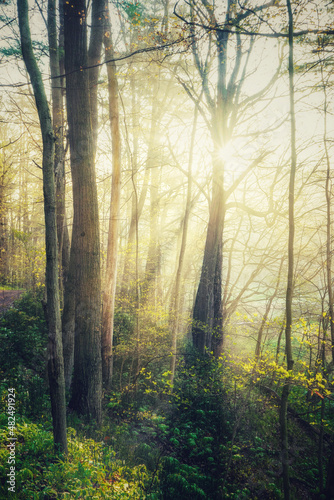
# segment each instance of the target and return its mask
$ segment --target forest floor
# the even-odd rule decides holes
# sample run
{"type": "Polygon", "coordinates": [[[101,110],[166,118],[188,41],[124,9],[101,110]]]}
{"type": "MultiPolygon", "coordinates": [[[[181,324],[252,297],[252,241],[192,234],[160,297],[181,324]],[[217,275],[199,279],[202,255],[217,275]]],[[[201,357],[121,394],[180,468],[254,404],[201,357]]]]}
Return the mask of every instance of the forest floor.
{"type": "Polygon", "coordinates": [[[25,290],[10,290],[0,289],[0,314],[1,314],[9,308],[13,303],[16,300],[21,296],[24,291],[25,290]]]}

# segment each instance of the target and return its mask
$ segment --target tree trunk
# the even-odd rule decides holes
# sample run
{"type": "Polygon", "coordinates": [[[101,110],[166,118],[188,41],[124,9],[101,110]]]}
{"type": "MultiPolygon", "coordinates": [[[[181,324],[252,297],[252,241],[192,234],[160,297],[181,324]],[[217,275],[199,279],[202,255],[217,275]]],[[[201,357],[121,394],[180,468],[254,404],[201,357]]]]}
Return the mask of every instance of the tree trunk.
{"type": "Polygon", "coordinates": [[[192,176],[193,152],[196,132],[198,111],[197,107],[195,107],[193,126],[190,145],[188,167],[187,194],[185,211],[183,223],[181,244],[175,281],[175,287],[174,292],[172,295],[170,312],[171,316],[171,320],[172,346],[171,344],[172,352],[171,363],[170,367],[171,373],[170,379],[172,386],[174,381],[176,364],[177,342],[177,338],[179,319],[180,301],[181,279],[183,270],[184,258],[186,248],[188,231],[189,219],[191,206],[192,176]]]}
{"type": "Polygon", "coordinates": [[[264,328],[267,321],[273,300],[275,299],[278,293],[281,275],[281,272],[284,260],[284,257],[282,257],[281,260],[276,286],[273,294],[268,301],[264,316],[263,317],[260,328],[258,333],[256,346],[255,351],[255,359],[257,362],[260,356],[262,341],[262,337],[264,328]]]}
{"type": "Polygon", "coordinates": [[[60,66],[58,43],[58,38],[56,8],[56,0],[48,0],[48,33],[50,60],[50,65],[52,92],[52,106],[53,128],[55,139],[55,146],[54,167],[56,182],[56,206],[57,228],[59,267],[60,280],[59,284],[60,288],[60,295],[61,307],[63,308],[64,283],[67,275],[69,262],[68,228],[66,223],[65,202],[65,171],[64,128],[63,93],[60,66]]]}
{"type": "Polygon", "coordinates": [[[9,250],[8,246],[7,213],[7,209],[5,201],[5,164],[1,163],[2,171],[0,177],[0,282],[3,284],[9,284],[9,271],[8,264],[9,250]]]}
{"type": "Polygon", "coordinates": [[[98,103],[97,99],[98,81],[98,77],[100,69],[99,63],[101,63],[101,55],[104,35],[106,8],[107,4],[106,0],[93,0],[92,5],[91,32],[88,52],[89,80],[89,98],[91,114],[91,122],[93,141],[92,141],[94,161],[96,152],[98,131],[98,103]]]}
{"type": "Polygon", "coordinates": [[[135,76],[131,74],[130,79],[132,118],[131,125],[133,142],[131,151],[129,151],[131,160],[132,180],[132,184],[134,188],[132,196],[131,218],[127,242],[122,276],[121,291],[122,298],[125,298],[131,287],[133,284],[133,256],[134,252],[137,222],[139,220],[144,204],[147,192],[149,171],[146,168],[143,186],[139,199],[135,186],[138,169],[139,125],[139,109],[135,76]]]}
{"type": "MultiPolygon", "coordinates": [[[[286,297],[286,307],[285,348],[288,371],[292,371],[294,362],[292,355],[291,330],[293,321],[292,312],[293,286],[294,262],[294,232],[295,228],[294,213],[294,190],[296,166],[297,161],[296,148],[296,129],[294,99],[294,71],[293,48],[293,17],[290,0],[287,0],[287,6],[289,21],[289,85],[290,107],[291,135],[291,161],[289,191],[289,224],[288,247],[288,273],[286,297]]],[[[283,478],[284,500],[290,500],[290,485],[288,455],[288,437],[287,410],[290,385],[288,380],[283,387],[280,412],[280,427],[282,458],[283,478]]]]}
{"type": "Polygon", "coordinates": [[[154,293],[156,288],[156,279],[160,266],[160,254],[158,233],[159,221],[159,177],[160,169],[155,163],[153,158],[148,158],[151,177],[150,188],[150,236],[144,278],[141,285],[141,301],[144,306],[148,302],[150,298],[154,297],[154,293]]]}
{"type": "Polygon", "coordinates": [[[222,180],[220,172],[221,164],[217,159],[218,155],[215,155],[214,160],[212,198],[202,267],[200,280],[195,301],[193,313],[193,322],[192,331],[193,343],[201,355],[205,355],[206,350],[211,351],[213,347],[216,355],[221,350],[222,338],[221,284],[222,248],[222,241],[224,218],[224,192],[222,180]]]}
{"type": "Polygon", "coordinates": [[[331,197],[332,193],[331,172],[331,168],[330,159],[327,142],[327,97],[326,88],[324,84],[325,101],[324,104],[324,145],[327,169],[326,172],[326,184],[325,188],[326,196],[327,221],[326,254],[327,287],[328,289],[329,319],[331,339],[331,348],[332,360],[334,364],[334,316],[332,278],[332,270],[331,237],[331,197]]]}
{"type": "MultiPolygon", "coordinates": [[[[197,48],[193,46],[194,58],[202,77],[202,87],[210,108],[212,119],[212,125],[211,132],[213,144],[212,195],[207,233],[201,275],[193,312],[192,336],[194,345],[203,356],[206,351],[213,351],[214,356],[218,356],[222,353],[223,335],[222,286],[222,243],[225,215],[226,194],[224,188],[224,162],[220,158],[221,148],[227,143],[229,136],[227,124],[229,99],[226,80],[227,68],[227,56],[228,32],[216,32],[216,38],[218,71],[217,94],[217,105],[209,97],[206,76],[199,62],[197,48]]],[[[231,5],[229,3],[225,20],[228,22],[231,5]]]]}
{"type": "MultiPolygon", "coordinates": [[[[118,86],[116,68],[115,62],[107,63],[108,81],[109,105],[109,115],[112,143],[112,162],[113,168],[110,207],[110,213],[108,239],[106,274],[103,296],[102,321],[102,367],[103,381],[106,388],[111,384],[112,377],[113,363],[112,351],[113,345],[113,331],[114,311],[117,271],[117,259],[118,237],[119,217],[121,186],[121,141],[119,125],[118,86]]],[[[105,59],[108,60],[112,59],[114,54],[112,39],[112,35],[109,12],[107,12],[106,19],[104,45],[105,43],[105,59]]]]}
{"type": "Polygon", "coordinates": [[[63,347],[64,369],[65,381],[66,389],[69,390],[71,386],[74,361],[74,348],[75,326],[75,312],[76,294],[75,271],[76,264],[73,252],[71,250],[70,257],[70,261],[66,278],[64,290],[64,305],[62,317],[62,329],[63,347]]]}
{"type": "MultiPolygon", "coordinates": [[[[133,255],[135,252],[136,228],[137,222],[140,219],[144,205],[148,189],[149,174],[150,172],[146,166],[142,189],[139,196],[138,202],[135,201],[136,197],[134,193],[132,199],[133,201],[131,211],[131,218],[126,247],[124,265],[122,277],[121,291],[121,295],[124,296],[127,294],[130,288],[129,284],[131,284],[133,280],[133,275],[132,271],[133,265],[133,255]]],[[[133,176],[134,182],[136,176],[133,176]]]]}
{"type": "MultiPolygon", "coordinates": [[[[74,3],[64,3],[65,60],[67,108],[73,193],[73,225],[71,251],[75,276],[75,330],[74,367],[70,407],[80,413],[101,423],[102,382],[101,343],[100,325],[101,313],[100,252],[99,217],[94,158],[94,136],[92,128],[89,72],[83,68],[87,67],[88,60],[87,45],[86,20],[87,14],[85,0],[78,0],[74,3]]],[[[95,8],[93,0],[93,13],[95,8]]]]}
{"type": "MultiPolygon", "coordinates": [[[[122,280],[122,296],[129,290],[129,283],[131,283],[131,268],[133,268],[132,262],[134,261],[133,256],[135,249],[136,225],[140,218],[144,206],[149,184],[149,176],[155,176],[151,171],[155,166],[155,152],[156,140],[158,132],[158,120],[159,108],[157,99],[159,82],[157,78],[153,80],[152,102],[152,109],[151,116],[150,133],[143,185],[139,197],[138,193],[134,193],[132,207],[131,219],[130,223],[124,268],[122,280]]],[[[136,97],[136,88],[134,79],[132,76],[131,87],[132,93],[133,129],[134,137],[133,164],[133,181],[136,182],[137,173],[138,139],[137,133],[139,127],[137,115],[138,111],[136,97]]],[[[142,299],[146,301],[147,295],[144,291],[148,284],[146,280],[151,277],[150,266],[152,259],[152,252],[155,253],[155,246],[153,240],[152,230],[150,233],[150,241],[145,276],[142,286],[142,299]]],[[[151,181],[151,195],[156,198],[155,192],[151,181]]],[[[152,201],[151,199],[151,215],[152,213],[152,201]]]]}
{"type": "MultiPolygon", "coordinates": [[[[63,287],[62,337],[63,341],[64,372],[66,389],[69,390],[71,384],[74,359],[75,311],[75,289],[74,276],[75,264],[72,257],[72,264],[71,264],[70,241],[68,228],[66,219],[65,196],[66,179],[65,172],[65,157],[60,164],[55,162],[56,172],[57,223],[58,241],[59,252],[61,251],[61,283],[63,287]]],[[[62,0],[59,3],[59,21],[60,25],[59,32],[59,48],[58,53],[59,74],[64,76],[65,72],[64,49],[64,6],[62,0]]],[[[65,85],[65,80],[63,76],[56,80],[61,92],[62,106],[62,114],[65,85]]],[[[62,152],[65,156],[64,148],[62,152]]],[[[62,128],[62,136],[64,131],[62,128]]]]}
{"type": "Polygon", "coordinates": [[[55,447],[67,454],[66,417],[64,370],[63,364],[60,309],[59,292],[56,211],[54,172],[54,139],[50,113],[40,72],[37,66],[33,52],[28,19],[28,7],[27,0],[17,0],[22,53],[33,87],[43,140],[43,182],[45,225],[46,258],[47,319],[48,327],[48,368],[53,424],[53,430],[55,447]]]}
{"type": "MultiPolygon", "coordinates": [[[[323,66],[321,63],[321,73],[324,92],[324,135],[323,139],[326,159],[326,183],[325,188],[327,213],[326,256],[326,262],[327,280],[329,312],[328,310],[331,339],[331,348],[332,360],[334,364],[334,318],[332,276],[332,265],[331,242],[332,237],[331,224],[331,199],[332,193],[331,170],[330,158],[328,149],[327,128],[327,90],[323,74],[323,66]]],[[[326,485],[325,489],[326,499],[330,500],[334,498],[334,440],[333,440],[330,460],[328,465],[326,485]]],[[[323,444],[319,439],[319,466],[320,486],[322,483],[322,448],[323,444]]],[[[325,339],[324,337],[322,347],[322,358],[323,370],[325,367],[325,339]]],[[[324,411],[324,399],[322,402],[322,414],[324,411]]]]}

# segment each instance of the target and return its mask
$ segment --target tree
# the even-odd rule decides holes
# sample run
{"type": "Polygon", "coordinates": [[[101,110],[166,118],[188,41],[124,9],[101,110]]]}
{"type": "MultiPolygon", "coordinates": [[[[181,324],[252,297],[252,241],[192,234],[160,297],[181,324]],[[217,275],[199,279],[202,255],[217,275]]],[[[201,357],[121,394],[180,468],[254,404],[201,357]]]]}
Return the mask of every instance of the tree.
{"type": "Polygon", "coordinates": [[[64,26],[63,7],[61,1],[59,6],[60,14],[60,21],[59,44],[58,40],[56,0],[48,0],[48,31],[50,62],[50,70],[52,82],[52,106],[53,128],[55,139],[55,149],[54,166],[56,181],[56,202],[58,250],[60,279],[60,298],[63,310],[62,319],[63,353],[65,382],[66,388],[70,389],[73,368],[74,352],[75,295],[73,262],[70,270],[70,243],[66,218],[65,197],[65,188],[66,184],[65,169],[63,89],[64,84],[64,70],[63,51],[64,35],[63,30],[64,26]]]}
{"type": "Polygon", "coordinates": [[[101,310],[100,245],[98,204],[95,171],[96,125],[96,87],[98,74],[96,64],[100,56],[103,38],[104,14],[104,1],[94,0],[92,4],[92,26],[89,52],[87,45],[87,8],[85,0],[78,0],[73,3],[65,3],[64,10],[66,93],[73,194],[73,223],[71,253],[71,259],[74,271],[75,295],[75,322],[74,367],[70,407],[100,423],[101,417],[102,383],[101,350],[101,334],[100,330],[101,310]],[[87,71],[88,65],[95,67],[87,71]]]}
{"type": "Polygon", "coordinates": [[[107,63],[108,81],[109,111],[109,115],[112,143],[112,163],[113,167],[110,208],[106,271],[106,275],[103,296],[102,337],[102,365],[103,381],[106,387],[110,385],[112,377],[113,363],[112,353],[113,343],[113,330],[115,297],[116,291],[118,235],[120,201],[121,189],[121,142],[119,120],[118,91],[117,71],[115,62],[112,60],[114,55],[111,26],[109,15],[109,10],[106,13],[106,28],[104,40],[105,48],[105,59],[112,61],[107,63]]]}
{"type": "Polygon", "coordinates": [[[69,257],[69,240],[65,209],[65,162],[64,139],[64,121],[63,98],[63,78],[61,78],[60,48],[58,42],[57,17],[56,3],[55,0],[49,0],[48,5],[48,32],[50,63],[50,69],[52,89],[52,108],[53,128],[55,140],[55,148],[54,167],[56,179],[57,225],[58,248],[60,271],[60,282],[61,300],[63,303],[63,285],[68,271],[69,257]]]}
{"type": "Polygon", "coordinates": [[[8,199],[9,194],[8,189],[12,174],[11,169],[10,153],[7,155],[7,149],[12,145],[12,141],[7,139],[6,127],[2,127],[5,134],[1,137],[0,152],[0,283],[5,284],[10,284],[10,255],[8,223],[8,212],[9,208],[8,199]]]}
{"type": "MultiPolygon", "coordinates": [[[[238,26],[256,12],[260,12],[272,5],[272,1],[252,10],[241,8],[237,11],[237,2],[231,1],[227,3],[224,20],[220,22],[216,10],[204,0],[198,1],[192,0],[190,4],[190,18],[186,19],[175,12],[188,26],[193,39],[192,48],[195,65],[200,77],[202,90],[208,110],[208,115],[205,119],[210,133],[213,146],[212,159],[212,190],[206,239],[200,278],[193,311],[193,325],[192,330],[193,344],[201,354],[212,350],[217,357],[221,352],[223,341],[222,278],[222,253],[224,225],[228,199],[251,169],[263,160],[264,155],[260,154],[248,169],[229,187],[225,186],[226,180],[224,172],[224,151],[233,136],[240,113],[246,102],[255,102],[269,90],[277,76],[278,71],[265,88],[241,101],[241,91],[244,85],[247,67],[254,43],[254,37],[249,37],[247,51],[243,50],[242,38],[239,32],[235,32],[234,59],[229,73],[228,68],[229,61],[228,49],[233,48],[231,26],[238,26]],[[217,83],[215,87],[216,97],[210,92],[209,75],[213,62],[211,52],[211,45],[215,46],[216,56],[217,83]],[[206,54],[202,57],[203,49],[198,31],[203,29],[207,32],[208,42],[206,54]]],[[[182,83],[187,92],[198,106],[200,112],[204,115],[201,104],[186,83],[182,83]]]]}
{"type": "Polygon", "coordinates": [[[59,289],[58,270],[56,207],[54,172],[54,138],[50,113],[46,97],[42,78],[33,53],[28,17],[28,4],[26,0],[18,0],[18,12],[22,52],[23,58],[32,83],[38,112],[43,142],[43,181],[45,224],[45,237],[47,261],[46,270],[47,305],[47,319],[49,340],[48,345],[48,370],[52,410],[54,439],[55,447],[67,454],[65,386],[62,347],[59,289]]]}
{"type": "MultiPolygon", "coordinates": [[[[291,129],[291,161],[289,191],[289,215],[288,250],[288,271],[286,295],[286,315],[285,338],[285,349],[287,365],[287,371],[292,372],[294,362],[292,354],[292,350],[291,333],[293,317],[292,312],[293,288],[294,270],[294,241],[295,223],[294,216],[295,178],[297,162],[296,143],[295,99],[294,96],[294,58],[293,47],[294,49],[293,34],[294,27],[293,20],[293,15],[290,0],[287,0],[287,5],[289,25],[289,65],[288,63],[289,79],[290,113],[291,129]]],[[[283,387],[281,399],[280,414],[280,426],[282,453],[283,483],[284,496],[285,500],[290,500],[290,494],[289,466],[288,455],[287,409],[290,385],[287,380],[283,387]]]]}
{"type": "Polygon", "coordinates": [[[177,335],[179,323],[180,303],[181,280],[184,264],[184,260],[188,234],[188,230],[191,207],[192,181],[192,172],[193,154],[197,123],[198,111],[197,107],[195,107],[193,124],[189,154],[188,169],[187,192],[185,212],[182,224],[182,237],[177,266],[174,289],[172,294],[170,312],[170,319],[172,338],[171,349],[172,353],[171,362],[171,375],[170,379],[172,385],[174,381],[176,365],[177,339],[177,335]]]}

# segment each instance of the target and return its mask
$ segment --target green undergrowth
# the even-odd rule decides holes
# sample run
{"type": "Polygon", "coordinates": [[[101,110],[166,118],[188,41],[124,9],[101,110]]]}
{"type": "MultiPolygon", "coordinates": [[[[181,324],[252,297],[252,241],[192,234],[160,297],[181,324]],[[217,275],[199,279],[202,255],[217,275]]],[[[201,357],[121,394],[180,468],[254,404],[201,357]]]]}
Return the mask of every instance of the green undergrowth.
{"type": "Polygon", "coordinates": [[[6,415],[0,418],[0,475],[1,481],[0,498],[15,498],[24,500],[79,499],[100,499],[111,498],[116,499],[129,498],[133,499],[156,498],[152,495],[148,497],[145,492],[145,487],[150,478],[145,465],[131,466],[126,465],[123,460],[118,459],[112,447],[103,442],[97,442],[91,439],[78,437],[76,432],[73,428],[68,428],[68,443],[69,451],[67,459],[59,455],[54,455],[52,432],[28,421],[21,420],[17,423],[16,432],[17,441],[15,453],[16,487],[16,494],[8,492],[7,480],[9,453],[7,448],[8,440],[6,415]]]}
{"type": "MultiPolygon", "coordinates": [[[[148,356],[138,374],[130,378],[131,370],[126,367],[127,359],[120,357],[114,380],[115,387],[104,396],[102,426],[98,428],[94,422],[87,422],[72,413],[67,414],[69,453],[67,459],[54,453],[48,390],[45,371],[47,335],[40,296],[26,294],[0,318],[1,363],[0,396],[1,411],[0,424],[0,500],[9,498],[7,481],[10,455],[6,404],[10,387],[15,388],[16,445],[15,450],[16,493],[13,498],[28,500],[85,499],[113,498],[159,500],[282,500],[282,475],[279,430],[279,400],[286,374],[282,368],[264,360],[259,364],[243,362],[232,356],[215,360],[208,356],[200,359],[192,349],[184,348],[185,355],[180,357],[173,387],[171,387],[168,356],[148,356]]],[[[289,437],[289,452],[292,500],[317,500],[321,498],[321,480],[325,481],[333,433],[333,400],[327,396],[323,377],[311,370],[299,373],[291,386],[288,417],[289,437]],[[319,437],[323,433],[322,457],[319,461],[319,437]]],[[[122,314],[118,322],[123,335],[120,342],[126,344],[131,335],[131,323],[122,314]]]]}
{"type": "Polygon", "coordinates": [[[42,302],[44,292],[42,288],[35,293],[26,292],[15,302],[12,307],[3,313],[0,317],[0,398],[3,403],[8,387],[14,387],[19,396],[16,402],[16,410],[20,415],[24,415],[34,421],[42,421],[47,418],[50,411],[46,365],[47,353],[47,332],[42,302]]]}
{"type": "MultiPolygon", "coordinates": [[[[195,365],[182,361],[172,392],[166,376],[162,377],[161,386],[154,391],[154,385],[147,373],[139,385],[143,391],[139,394],[110,393],[105,402],[103,426],[97,430],[93,424],[88,425],[73,414],[69,416],[68,429],[69,454],[67,459],[53,453],[53,442],[50,424],[37,424],[20,417],[16,428],[16,490],[18,499],[76,499],[113,498],[164,500],[229,499],[280,500],[282,496],[278,409],[276,402],[263,394],[260,388],[251,384],[237,387],[239,379],[233,376],[229,366],[209,360],[199,360],[195,365]]],[[[289,418],[292,498],[319,499],[318,482],[319,478],[316,434],[308,435],[297,420],[289,418]]],[[[0,420],[0,473],[1,483],[0,498],[6,498],[6,475],[8,471],[8,452],[7,416],[3,414],[0,420]]],[[[325,448],[327,458],[329,448],[325,448]]]]}

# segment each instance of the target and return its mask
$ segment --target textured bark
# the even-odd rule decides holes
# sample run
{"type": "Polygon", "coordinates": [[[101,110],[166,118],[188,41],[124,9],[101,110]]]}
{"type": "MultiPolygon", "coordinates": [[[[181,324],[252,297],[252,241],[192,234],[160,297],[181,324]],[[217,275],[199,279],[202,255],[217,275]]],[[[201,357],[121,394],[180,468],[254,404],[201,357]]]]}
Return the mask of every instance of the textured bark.
{"type": "MultiPolygon", "coordinates": [[[[52,105],[53,127],[55,139],[55,146],[54,167],[56,183],[56,213],[59,267],[59,277],[60,299],[63,311],[62,320],[62,332],[65,386],[69,390],[73,366],[74,332],[74,301],[73,290],[69,289],[68,275],[69,271],[70,246],[69,241],[68,229],[66,221],[65,204],[65,169],[64,132],[63,87],[64,82],[60,77],[61,71],[60,67],[62,62],[59,57],[60,51],[58,45],[58,36],[56,12],[56,4],[55,0],[48,0],[48,30],[50,61],[50,66],[52,82],[52,105]]],[[[63,43],[63,36],[60,36],[61,43],[63,43]]]]}
{"type": "Polygon", "coordinates": [[[53,424],[54,443],[56,448],[67,454],[66,417],[64,370],[63,364],[60,309],[58,273],[58,263],[55,186],[54,177],[54,138],[50,113],[40,72],[33,53],[28,18],[28,5],[26,0],[18,0],[18,14],[23,58],[32,83],[41,128],[43,143],[43,184],[45,221],[46,265],[47,313],[48,335],[48,368],[53,424]]]}
{"type": "Polygon", "coordinates": [[[64,368],[64,372],[66,389],[69,390],[71,385],[74,361],[74,349],[75,327],[75,301],[76,295],[75,272],[75,265],[76,265],[73,252],[71,252],[64,290],[64,304],[62,316],[62,328],[63,348],[64,368]]]}
{"type": "Polygon", "coordinates": [[[89,71],[82,69],[87,67],[88,60],[86,18],[86,5],[84,0],[64,4],[65,59],[67,109],[73,193],[73,225],[71,251],[71,260],[73,259],[75,291],[75,332],[74,367],[70,407],[80,413],[94,419],[99,423],[101,418],[102,381],[100,324],[101,314],[100,251],[99,219],[94,157],[94,136],[92,127],[89,71]]]}
{"type": "Polygon", "coordinates": [[[88,53],[89,79],[89,98],[91,113],[91,120],[93,139],[93,154],[95,159],[98,130],[98,104],[97,100],[98,82],[98,77],[100,69],[101,57],[104,34],[106,7],[106,0],[93,0],[92,5],[91,32],[88,53]]]}
{"type": "Polygon", "coordinates": [[[196,296],[193,314],[193,325],[192,329],[193,343],[201,355],[205,355],[206,350],[211,351],[212,347],[217,351],[219,350],[222,342],[222,334],[221,327],[222,323],[221,310],[221,291],[222,239],[224,219],[224,190],[216,168],[213,180],[212,198],[203,261],[200,280],[196,296]]]}
{"type": "MultiPolygon", "coordinates": [[[[197,48],[193,46],[194,59],[202,79],[202,88],[211,112],[212,122],[211,133],[214,146],[212,176],[212,195],[206,239],[200,280],[196,296],[193,312],[193,325],[192,330],[193,344],[202,356],[208,351],[213,350],[215,355],[219,355],[222,349],[223,337],[222,324],[223,320],[222,315],[222,242],[225,211],[226,194],[224,190],[224,164],[220,157],[219,151],[227,141],[230,133],[227,124],[229,112],[228,108],[230,97],[227,92],[227,56],[228,32],[217,32],[216,39],[218,70],[217,95],[217,103],[215,104],[210,96],[207,81],[206,69],[200,63],[197,48]]],[[[229,22],[229,4],[226,16],[226,22],[229,22]]],[[[235,64],[240,64],[237,59],[235,64]]]]}
{"type": "MultiPolygon", "coordinates": [[[[116,65],[114,61],[107,64],[108,80],[109,108],[109,115],[112,143],[112,165],[113,165],[109,223],[107,255],[106,274],[103,296],[102,333],[102,367],[103,383],[107,387],[111,384],[113,365],[112,349],[113,345],[113,331],[114,311],[117,271],[117,259],[118,237],[119,217],[121,186],[121,141],[119,125],[118,86],[116,71],[116,65]]],[[[112,34],[109,13],[107,13],[106,18],[104,43],[105,45],[105,59],[109,60],[113,58],[113,51],[112,34]]]]}
{"type": "MultiPolygon", "coordinates": [[[[56,188],[57,202],[59,200],[62,204],[59,211],[57,206],[57,225],[58,235],[62,234],[62,246],[58,245],[62,250],[62,278],[63,288],[65,287],[69,270],[70,260],[70,241],[69,232],[66,215],[65,196],[66,185],[65,162],[65,156],[64,143],[62,143],[63,147],[62,153],[64,157],[62,165],[63,169],[56,178],[56,188]]],[[[65,85],[65,80],[64,73],[65,75],[64,44],[64,10],[63,1],[59,0],[59,41],[58,48],[59,70],[59,74],[62,75],[58,80],[58,85],[60,86],[60,90],[62,94],[63,118],[64,121],[64,107],[65,85]]],[[[62,134],[64,135],[64,122],[63,124],[62,134]]]]}
{"type": "Polygon", "coordinates": [[[48,0],[48,32],[52,94],[52,110],[53,128],[55,139],[55,145],[54,168],[56,179],[56,208],[57,226],[58,248],[59,263],[60,285],[60,296],[61,304],[63,304],[63,298],[64,284],[68,270],[69,259],[68,230],[66,222],[65,203],[65,162],[64,139],[64,123],[62,79],[60,77],[60,66],[58,42],[57,17],[56,14],[56,0],[48,0]]]}
{"type": "Polygon", "coordinates": [[[48,31],[51,75],[52,81],[52,105],[53,127],[55,139],[55,151],[54,166],[56,182],[56,210],[59,268],[59,281],[61,306],[63,310],[62,319],[62,332],[65,385],[69,390],[73,370],[75,307],[75,296],[73,282],[69,276],[70,252],[70,243],[67,223],[66,219],[65,196],[66,181],[65,172],[64,129],[64,111],[63,106],[64,84],[64,78],[59,76],[64,74],[63,48],[64,43],[63,22],[63,5],[61,0],[59,5],[60,17],[59,44],[58,39],[56,8],[56,0],[48,0],[48,31]]]}

